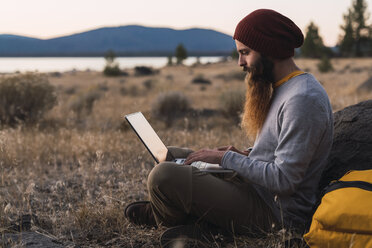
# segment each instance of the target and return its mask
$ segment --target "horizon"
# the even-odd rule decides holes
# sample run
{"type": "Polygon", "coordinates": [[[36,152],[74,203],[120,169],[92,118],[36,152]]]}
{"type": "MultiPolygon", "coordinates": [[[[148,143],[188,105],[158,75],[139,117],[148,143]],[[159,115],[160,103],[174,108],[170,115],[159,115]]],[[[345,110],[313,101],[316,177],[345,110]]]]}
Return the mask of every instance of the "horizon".
{"type": "Polygon", "coordinates": [[[155,26],[136,24],[122,24],[124,25],[112,26],[100,26],[94,27],[79,31],[72,32],[65,34],[58,35],[51,37],[44,38],[35,36],[30,36],[21,34],[11,33],[0,33],[0,35],[7,35],[20,36],[29,38],[33,38],[42,40],[46,40],[58,38],[87,32],[99,29],[108,28],[114,28],[130,26],[138,26],[148,28],[162,28],[175,30],[180,31],[188,30],[193,29],[206,29],[219,32],[228,35],[232,37],[232,35],[228,34],[225,32],[220,31],[216,29],[210,28],[196,27],[196,26],[185,28],[176,28],[164,26],[155,26]]]}
{"type": "MultiPolygon", "coordinates": [[[[340,27],[343,23],[343,16],[351,5],[353,0],[328,0],[300,1],[294,2],[290,0],[263,0],[259,2],[254,2],[242,0],[237,0],[231,3],[220,0],[215,1],[209,0],[202,1],[192,0],[182,4],[176,1],[168,0],[133,2],[118,0],[110,0],[103,2],[96,0],[82,0],[78,1],[68,0],[61,2],[53,2],[45,0],[35,0],[31,2],[26,0],[4,2],[0,12],[0,22],[7,24],[0,26],[0,33],[40,39],[51,39],[105,27],[114,27],[132,25],[137,25],[149,27],[163,27],[178,30],[196,28],[211,29],[232,36],[237,23],[249,13],[256,9],[263,8],[273,9],[288,17],[296,23],[305,35],[307,27],[312,20],[319,28],[319,33],[326,46],[333,46],[337,44],[342,31],[340,27]]],[[[367,0],[367,12],[372,13],[372,0],[367,0]]],[[[369,18],[367,24],[372,23],[369,18]]]]}

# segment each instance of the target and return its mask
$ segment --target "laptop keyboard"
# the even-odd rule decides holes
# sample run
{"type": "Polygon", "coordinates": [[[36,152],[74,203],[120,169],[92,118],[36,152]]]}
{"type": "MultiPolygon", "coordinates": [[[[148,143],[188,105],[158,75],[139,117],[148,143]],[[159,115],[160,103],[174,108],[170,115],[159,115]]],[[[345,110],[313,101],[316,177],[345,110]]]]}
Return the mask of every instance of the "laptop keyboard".
{"type": "Polygon", "coordinates": [[[205,162],[201,161],[197,161],[192,163],[191,162],[191,166],[195,167],[199,169],[222,169],[222,167],[217,164],[212,164],[205,162]]]}

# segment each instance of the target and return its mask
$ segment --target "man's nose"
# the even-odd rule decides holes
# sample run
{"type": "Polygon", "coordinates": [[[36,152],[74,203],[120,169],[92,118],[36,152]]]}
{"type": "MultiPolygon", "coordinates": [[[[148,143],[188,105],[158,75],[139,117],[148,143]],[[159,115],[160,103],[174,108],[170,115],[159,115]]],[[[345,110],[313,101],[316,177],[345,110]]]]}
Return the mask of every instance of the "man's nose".
{"type": "Polygon", "coordinates": [[[245,66],[246,64],[246,62],[244,58],[242,58],[244,57],[240,55],[239,57],[238,64],[239,62],[239,66],[245,66]]]}

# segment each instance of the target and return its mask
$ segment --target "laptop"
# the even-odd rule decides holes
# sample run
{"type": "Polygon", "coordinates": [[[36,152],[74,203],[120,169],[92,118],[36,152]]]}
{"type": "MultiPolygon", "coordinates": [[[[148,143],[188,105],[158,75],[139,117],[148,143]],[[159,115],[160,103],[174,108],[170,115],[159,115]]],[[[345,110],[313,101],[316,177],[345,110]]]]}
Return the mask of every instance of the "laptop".
{"type": "MultiPolygon", "coordinates": [[[[174,158],[162,141],[156,133],[150,124],[141,112],[137,112],[131,114],[125,115],[125,118],[128,122],[138,137],[142,142],[157,163],[165,161],[172,161],[178,164],[184,164],[186,158],[174,158]]],[[[190,164],[202,171],[212,173],[231,173],[235,171],[231,170],[225,169],[218,164],[212,164],[201,161],[197,161],[190,164]]]]}

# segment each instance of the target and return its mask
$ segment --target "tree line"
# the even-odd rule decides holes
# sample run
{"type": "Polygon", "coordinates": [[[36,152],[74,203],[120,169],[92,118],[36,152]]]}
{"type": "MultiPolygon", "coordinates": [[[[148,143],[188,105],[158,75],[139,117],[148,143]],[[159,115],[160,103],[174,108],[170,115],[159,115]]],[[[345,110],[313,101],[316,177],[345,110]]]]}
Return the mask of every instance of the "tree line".
{"type": "Polygon", "coordinates": [[[324,45],[322,38],[319,34],[319,28],[314,22],[310,22],[306,29],[304,43],[300,50],[300,56],[305,57],[312,58],[335,57],[333,56],[344,57],[363,57],[372,56],[372,24],[368,23],[369,15],[367,8],[367,4],[365,0],[352,0],[351,6],[343,16],[344,23],[340,26],[342,33],[340,36],[337,46],[332,49],[324,45]]]}

